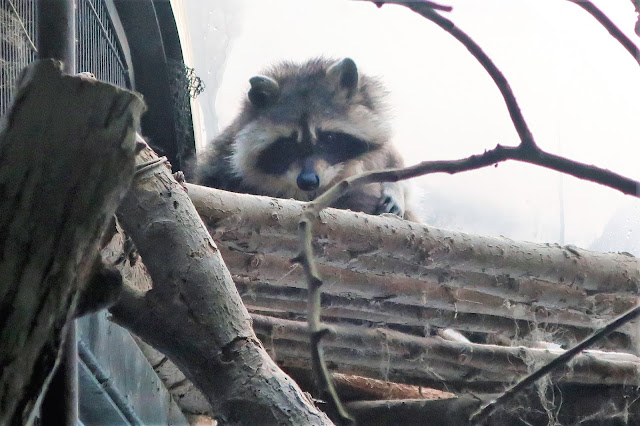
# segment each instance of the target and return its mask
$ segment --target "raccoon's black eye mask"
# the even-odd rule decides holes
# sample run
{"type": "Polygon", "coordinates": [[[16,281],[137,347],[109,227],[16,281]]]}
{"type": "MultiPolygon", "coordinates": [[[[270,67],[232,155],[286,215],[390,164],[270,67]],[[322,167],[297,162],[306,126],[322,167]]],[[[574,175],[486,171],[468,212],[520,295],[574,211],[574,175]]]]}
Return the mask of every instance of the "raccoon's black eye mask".
{"type": "Polygon", "coordinates": [[[297,160],[304,157],[301,153],[300,147],[296,140],[297,135],[295,134],[290,137],[283,137],[279,138],[260,153],[257,159],[256,165],[258,169],[267,174],[278,175],[285,174],[292,164],[297,160]]]}
{"type": "Polygon", "coordinates": [[[256,164],[257,168],[266,174],[279,175],[285,174],[293,163],[311,156],[315,156],[322,159],[333,165],[354,159],[376,148],[366,141],[345,133],[325,131],[317,131],[317,142],[313,147],[306,146],[297,142],[297,134],[287,137],[280,137],[259,154],[256,164]]]}
{"type": "Polygon", "coordinates": [[[372,146],[366,141],[360,139],[348,134],[339,132],[332,132],[318,131],[317,135],[318,137],[317,144],[314,150],[321,157],[331,164],[338,164],[358,157],[372,150],[372,146]]]}

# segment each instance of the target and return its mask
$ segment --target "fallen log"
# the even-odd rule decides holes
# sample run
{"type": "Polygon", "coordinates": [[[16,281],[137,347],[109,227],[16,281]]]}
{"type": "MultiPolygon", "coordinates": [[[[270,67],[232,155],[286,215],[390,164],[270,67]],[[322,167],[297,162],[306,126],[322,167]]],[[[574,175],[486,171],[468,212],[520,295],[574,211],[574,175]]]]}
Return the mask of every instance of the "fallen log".
{"type": "MultiPolygon", "coordinates": [[[[495,392],[539,363],[545,362],[559,354],[560,350],[484,345],[447,341],[437,337],[421,337],[378,327],[371,328],[332,324],[335,337],[327,339],[325,346],[338,389],[344,399],[367,399],[367,392],[350,388],[341,378],[339,373],[364,376],[363,381],[373,377],[386,384],[390,380],[419,385],[453,389],[460,384],[487,392],[495,392]]],[[[586,351],[560,376],[559,385],[589,386],[590,382],[598,386],[628,385],[637,382],[638,357],[629,354],[598,351],[586,351]]],[[[254,327],[272,355],[287,370],[310,371],[308,332],[305,322],[290,321],[253,314],[254,327]]],[[[145,352],[183,409],[191,413],[210,414],[211,410],[200,394],[169,360],[146,347],[145,352]]],[[[138,261],[132,266],[127,264],[122,270],[124,276],[134,280],[144,292],[151,284],[142,261],[138,261]]],[[[115,249],[109,259],[123,258],[115,249]]],[[[307,377],[302,383],[310,382],[307,377]]],[[[376,397],[384,397],[378,392],[376,397]]]]}
{"type": "MultiPolygon", "coordinates": [[[[327,208],[314,228],[314,246],[318,270],[325,280],[323,290],[325,294],[415,306],[444,313],[450,317],[467,314],[526,322],[533,329],[540,325],[582,330],[587,333],[634,306],[640,286],[640,264],[637,258],[625,254],[599,253],[568,246],[513,241],[502,237],[485,237],[438,229],[392,217],[374,216],[327,208]]],[[[297,230],[302,211],[302,202],[233,193],[187,184],[191,199],[208,226],[236,280],[242,283],[264,283],[270,286],[304,289],[306,284],[302,270],[289,262],[299,251],[297,230]]],[[[633,325],[619,330],[629,336],[634,336],[633,325]]],[[[579,340],[581,336],[568,336],[569,340],[579,340]]],[[[453,321],[448,327],[457,328],[453,321]]]]}
{"type": "MultiPolygon", "coordinates": [[[[324,348],[328,362],[338,371],[382,379],[393,377],[394,382],[436,384],[443,388],[448,383],[497,383],[508,384],[525,375],[535,366],[546,364],[564,351],[560,349],[542,349],[456,342],[445,340],[439,337],[419,337],[383,328],[369,328],[331,324],[332,333],[324,342],[324,348]]],[[[571,363],[553,373],[554,383],[614,385],[627,385],[640,383],[640,358],[631,354],[587,350],[575,358],[571,363]]],[[[283,365],[299,367],[310,365],[309,332],[305,322],[288,320],[254,314],[254,328],[271,350],[274,357],[283,365]]]]}

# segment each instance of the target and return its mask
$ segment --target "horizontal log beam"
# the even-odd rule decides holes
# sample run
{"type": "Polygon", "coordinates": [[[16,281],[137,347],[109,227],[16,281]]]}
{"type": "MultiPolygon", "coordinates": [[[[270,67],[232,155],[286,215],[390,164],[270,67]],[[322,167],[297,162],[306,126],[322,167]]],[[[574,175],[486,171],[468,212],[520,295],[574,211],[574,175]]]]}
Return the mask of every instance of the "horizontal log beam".
{"type": "MultiPolygon", "coordinates": [[[[383,374],[393,372],[395,379],[402,376],[410,383],[418,379],[442,382],[475,382],[510,383],[526,374],[535,366],[546,364],[564,351],[555,350],[467,343],[448,341],[438,337],[420,337],[382,328],[369,328],[332,324],[332,334],[323,343],[327,360],[337,371],[358,374],[354,369],[368,372],[367,376],[384,379],[383,374]]],[[[626,385],[632,383],[637,383],[639,379],[640,358],[630,354],[588,350],[577,356],[569,365],[554,372],[554,377],[560,383],[581,384],[626,385]]],[[[305,322],[288,320],[253,314],[254,329],[272,349],[272,356],[286,365],[294,362],[298,367],[310,362],[308,343],[309,332],[305,322]]]]}
{"type": "MultiPolygon", "coordinates": [[[[314,228],[314,244],[319,272],[325,279],[323,290],[326,294],[393,303],[442,312],[444,317],[456,317],[466,314],[520,321],[535,326],[561,326],[563,330],[593,330],[635,305],[640,284],[640,264],[637,258],[625,254],[599,253],[568,246],[513,241],[502,237],[486,237],[439,229],[386,216],[374,216],[327,208],[314,228]]],[[[302,212],[302,202],[233,193],[187,184],[190,197],[208,226],[237,282],[253,284],[261,282],[276,287],[304,289],[306,285],[301,268],[288,262],[299,253],[298,225],[302,212]]],[[[630,325],[619,330],[632,337],[634,325],[630,325]]],[[[569,340],[578,340],[580,336],[569,336],[569,340]]],[[[458,328],[454,321],[449,327],[458,328]]]]}

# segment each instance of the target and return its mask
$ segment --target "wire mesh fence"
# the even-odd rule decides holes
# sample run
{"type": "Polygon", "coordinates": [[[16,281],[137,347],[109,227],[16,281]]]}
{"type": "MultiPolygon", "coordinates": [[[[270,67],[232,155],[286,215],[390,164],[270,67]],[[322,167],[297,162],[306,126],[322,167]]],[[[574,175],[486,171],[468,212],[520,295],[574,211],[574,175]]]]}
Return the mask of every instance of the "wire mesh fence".
{"type": "Polygon", "coordinates": [[[37,0],[0,0],[0,116],[4,113],[8,107],[13,94],[15,82],[23,68],[37,57],[36,41],[37,37],[37,0]]]}
{"type": "MultiPolygon", "coordinates": [[[[129,74],[121,45],[113,25],[112,19],[104,0],[76,0],[76,66],[78,72],[91,72],[97,79],[130,88],[129,74]]],[[[37,32],[38,0],[0,0],[0,116],[7,110],[14,92],[14,87],[22,69],[38,57],[38,36],[37,32]]]]}
{"type": "Polygon", "coordinates": [[[76,15],[76,66],[78,72],[91,72],[97,79],[125,87],[130,87],[128,71],[119,40],[114,30],[112,21],[104,1],[98,0],[77,0],[76,15]]]}

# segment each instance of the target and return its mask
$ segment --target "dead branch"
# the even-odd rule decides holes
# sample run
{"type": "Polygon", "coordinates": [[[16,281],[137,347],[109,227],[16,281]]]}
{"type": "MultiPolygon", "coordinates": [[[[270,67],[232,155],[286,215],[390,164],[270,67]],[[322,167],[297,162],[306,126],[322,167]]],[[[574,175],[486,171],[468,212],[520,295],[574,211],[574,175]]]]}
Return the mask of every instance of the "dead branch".
{"type": "MultiPolygon", "coordinates": [[[[482,65],[492,77],[502,94],[515,127],[520,139],[519,145],[515,147],[504,147],[499,145],[494,149],[481,154],[454,161],[430,161],[402,169],[369,172],[346,179],[338,183],[304,207],[300,222],[300,234],[301,252],[295,259],[303,266],[306,273],[309,290],[309,309],[307,317],[310,325],[316,332],[311,334],[311,342],[314,353],[314,369],[322,379],[323,389],[332,396],[333,404],[340,408],[340,403],[331,385],[331,380],[323,360],[320,338],[327,333],[319,326],[322,277],[317,272],[311,246],[313,222],[318,221],[320,211],[330,205],[348,191],[361,185],[377,182],[392,182],[413,177],[439,172],[455,173],[476,169],[510,159],[526,162],[555,170],[617,189],[626,194],[640,197],[640,187],[638,182],[594,166],[590,166],[545,152],[538,148],[520,110],[514,95],[506,79],[485,53],[467,34],[460,30],[449,20],[441,16],[429,5],[422,2],[403,2],[389,1],[389,3],[397,3],[409,8],[435,23],[461,42],[482,65]]],[[[387,2],[377,2],[380,5],[387,2]]]]}
{"type": "Polygon", "coordinates": [[[535,142],[532,134],[522,114],[514,94],[507,80],[499,69],[477,43],[451,21],[437,13],[434,9],[420,2],[413,2],[395,1],[391,0],[384,3],[397,4],[406,7],[426,18],[430,20],[457,39],[476,59],[485,69],[499,89],[504,100],[515,128],[519,136],[522,145],[528,149],[535,147],[535,142]]]}
{"type": "Polygon", "coordinates": [[[331,375],[339,394],[346,392],[357,393],[360,399],[385,399],[389,400],[408,399],[420,399],[429,400],[453,398],[456,396],[452,393],[431,388],[397,383],[355,375],[332,372],[331,375]]]}
{"type": "Polygon", "coordinates": [[[640,35],[640,0],[631,0],[635,8],[635,10],[638,15],[637,21],[635,25],[635,32],[639,37],[640,35]]]}
{"type": "Polygon", "coordinates": [[[34,63],[23,72],[12,108],[3,118],[0,139],[0,240],[3,254],[0,258],[0,327],[0,424],[31,424],[38,399],[46,387],[57,362],[60,345],[66,334],[66,324],[73,319],[80,294],[85,291],[103,233],[131,181],[134,170],[134,129],[144,108],[143,102],[135,94],[108,84],[62,75],[61,63],[48,60],[34,63]]]}
{"type": "MultiPolygon", "coordinates": [[[[366,377],[332,372],[332,377],[341,400],[382,399],[443,399],[456,397],[452,393],[427,387],[402,384],[366,377]]],[[[136,339],[138,344],[160,378],[180,407],[183,412],[209,415],[214,416],[210,405],[202,394],[167,357],[140,339],[136,339]]],[[[309,381],[307,375],[308,369],[303,371],[296,371],[292,377],[304,388],[309,381]]]]}
{"type": "Polygon", "coordinates": [[[594,17],[610,34],[614,38],[629,52],[638,64],[640,64],[640,51],[633,41],[626,36],[608,17],[589,0],[567,0],[578,5],[594,17]]]}
{"type": "MultiPolygon", "coordinates": [[[[520,242],[501,237],[486,237],[439,229],[390,217],[374,216],[327,208],[320,215],[313,244],[317,268],[320,274],[329,278],[325,291],[324,312],[331,316],[419,326],[430,325],[472,331],[516,333],[542,324],[561,326],[569,338],[581,340],[600,324],[593,323],[595,317],[601,324],[635,306],[640,285],[640,262],[636,258],[623,254],[590,252],[576,247],[520,242]]],[[[290,264],[289,259],[297,255],[298,221],[303,209],[301,202],[240,194],[187,184],[192,201],[207,224],[249,305],[304,314],[306,293],[302,268],[290,264]]],[[[630,336],[635,334],[631,329],[621,329],[630,336]]]]}
{"type": "Polygon", "coordinates": [[[320,397],[325,398],[329,401],[331,411],[335,413],[339,424],[346,425],[354,424],[354,420],[346,411],[341,403],[325,361],[321,343],[322,338],[327,334],[328,330],[321,325],[320,317],[321,293],[320,289],[323,283],[313,261],[313,253],[311,233],[311,219],[307,217],[300,222],[299,226],[300,240],[303,242],[300,253],[292,260],[301,264],[307,277],[308,287],[308,313],[307,318],[310,333],[312,368],[320,397]]]}
{"type": "MultiPolygon", "coordinates": [[[[595,351],[577,355],[571,351],[541,349],[454,342],[437,337],[421,337],[383,328],[373,328],[331,324],[331,334],[324,341],[328,360],[341,372],[356,374],[366,372],[366,376],[384,379],[382,370],[402,382],[421,380],[424,384],[429,381],[443,383],[481,382],[494,383],[510,383],[528,374],[531,365],[544,365],[560,357],[566,362],[572,359],[571,365],[555,372],[553,377],[563,383],[586,384],[625,385],[639,382],[640,357],[629,354],[595,351]],[[385,359],[385,367],[381,369],[381,359],[385,359]]],[[[253,314],[255,330],[272,346],[278,362],[299,367],[310,363],[309,348],[304,345],[309,340],[309,332],[304,322],[288,320],[253,314]]]]}
{"type": "Polygon", "coordinates": [[[153,288],[145,293],[127,286],[120,301],[111,310],[116,320],[168,356],[193,383],[204,393],[218,415],[226,420],[248,424],[280,423],[293,424],[331,424],[327,417],[314,406],[293,381],[280,370],[267,354],[253,332],[250,319],[217,248],[182,187],[172,176],[169,167],[147,147],[136,156],[140,172],[118,212],[121,225],[134,242],[153,281],[153,288]]]}
{"type": "Polygon", "coordinates": [[[577,359],[584,350],[592,345],[623,325],[637,318],[640,314],[640,307],[639,305],[622,316],[611,322],[591,336],[569,350],[566,351],[523,379],[499,396],[497,399],[486,405],[472,416],[470,420],[474,424],[483,424],[495,411],[509,403],[517,394],[556,369],[560,367],[565,366],[571,361],[577,359]]]}

